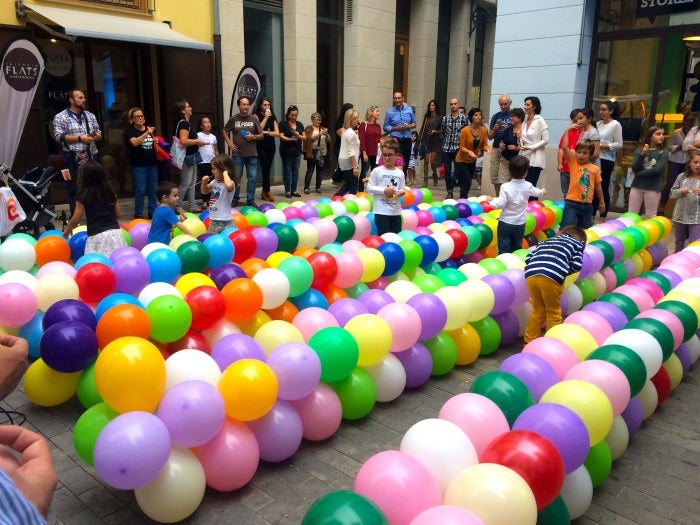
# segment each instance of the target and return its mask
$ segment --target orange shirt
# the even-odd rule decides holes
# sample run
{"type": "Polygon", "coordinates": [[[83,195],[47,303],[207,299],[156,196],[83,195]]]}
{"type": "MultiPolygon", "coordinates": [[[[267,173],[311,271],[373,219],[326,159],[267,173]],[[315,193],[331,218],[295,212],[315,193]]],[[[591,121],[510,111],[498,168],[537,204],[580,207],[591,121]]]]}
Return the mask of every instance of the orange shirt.
{"type": "Polygon", "coordinates": [[[601,178],[600,169],[595,165],[591,163],[583,164],[578,164],[576,158],[572,157],[568,159],[570,171],[570,181],[568,190],[565,199],[581,203],[592,203],[596,184],[601,182],[601,178]]]}
{"type": "Polygon", "coordinates": [[[478,145],[474,148],[474,137],[471,130],[471,126],[467,125],[461,130],[459,138],[459,149],[455,158],[455,162],[470,163],[476,162],[476,159],[466,154],[462,149],[465,148],[476,153],[477,157],[482,156],[484,150],[488,143],[488,139],[486,127],[482,126],[480,130],[480,137],[478,145]]]}

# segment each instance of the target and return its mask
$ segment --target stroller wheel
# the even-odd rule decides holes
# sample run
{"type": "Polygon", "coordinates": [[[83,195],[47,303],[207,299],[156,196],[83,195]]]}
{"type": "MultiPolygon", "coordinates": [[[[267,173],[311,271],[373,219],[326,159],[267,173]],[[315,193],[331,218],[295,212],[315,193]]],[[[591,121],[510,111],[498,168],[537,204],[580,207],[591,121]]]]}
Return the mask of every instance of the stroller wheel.
{"type": "Polygon", "coordinates": [[[13,229],[13,233],[24,233],[30,235],[35,238],[39,237],[40,233],[38,224],[34,221],[28,219],[17,224],[13,229]]]}

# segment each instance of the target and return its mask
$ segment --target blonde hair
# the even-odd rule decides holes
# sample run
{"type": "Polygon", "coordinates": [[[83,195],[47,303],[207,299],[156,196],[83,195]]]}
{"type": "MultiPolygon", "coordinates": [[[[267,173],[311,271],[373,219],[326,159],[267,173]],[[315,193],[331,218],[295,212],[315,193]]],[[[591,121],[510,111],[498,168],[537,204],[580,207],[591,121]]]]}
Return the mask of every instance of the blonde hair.
{"type": "Polygon", "coordinates": [[[372,114],[376,108],[377,110],[379,106],[373,105],[367,109],[365,117],[365,122],[371,122],[372,114]]]}
{"type": "Polygon", "coordinates": [[[352,120],[359,117],[359,114],[357,110],[350,108],[352,109],[349,109],[345,112],[343,124],[343,128],[351,128],[350,124],[352,120]]]}

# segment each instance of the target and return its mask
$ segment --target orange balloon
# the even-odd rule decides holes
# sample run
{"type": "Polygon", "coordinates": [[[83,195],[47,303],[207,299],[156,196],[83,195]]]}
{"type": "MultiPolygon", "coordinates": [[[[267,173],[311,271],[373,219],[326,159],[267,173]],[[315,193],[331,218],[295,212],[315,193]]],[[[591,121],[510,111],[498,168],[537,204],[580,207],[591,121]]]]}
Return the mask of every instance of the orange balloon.
{"type": "Polygon", "coordinates": [[[257,258],[250,258],[240,263],[240,265],[250,279],[257,273],[262,270],[271,267],[265,260],[257,258]]]}
{"type": "Polygon", "coordinates": [[[484,257],[485,258],[494,258],[498,255],[497,250],[493,246],[489,246],[479,251],[484,257]]]}
{"type": "Polygon", "coordinates": [[[528,249],[531,247],[526,239],[527,238],[523,238],[522,245],[520,246],[524,249],[528,249]]]}
{"type": "Polygon", "coordinates": [[[250,278],[237,278],[226,284],[221,291],[224,297],[226,308],[225,316],[229,321],[236,322],[246,320],[251,318],[261,309],[263,302],[263,293],[259,286],[250,278]]]}
{"type": "Polygon", "coordinates": [[[132,336],[148,339],[150,332],[150,320],[145,310],[133,304],[121,304],[108,309],[100,318],[97,324],[96,331],[99,347],[103,348],[111,342],[121,337],[132,336]]]}
{"type": "Polygon", "coordinates": [[[38,240],[34,247],[36,255],[36,263],[40,266],[55,261],[70,263],[71,259],[71,254],[70,247],[66,239],[61,236],[55,235],[48,235],[38,240]]]}
{"type": "Polygon", "coordinates": [[[127,222],[126,229],[127,231],[131,229],[133,227],[139,224],[150,224],[150,221],[146,219],[140,218],[135,218],[137,219],[132,219],[128,224],[127,222]]]}
{"type": "Polygon", "coordinates": [[[314,253],[316,253],[317,250],[311,247],[300,247],[296,249],[295,249],[292,255],[301,257],[305,259],[309,259],[307,258],[314,253]]]}
{"type": "Polygon", "coordinates": [[[249,226],[249,224],[245,216],[239,213],[234,213],[232,216],[233,221],[235,226],[239,229],[243,229],[249,226]]]}
{"type": "Polygon", "coordinates": [[[406,191],[403,197],[403,205],[405,206],[409,206],[413,204],[415,200],[412,192],[410,189],[406,189],[406,191]]]}
{"type": "Polygon", "coordinates": [[[346,291],[338,286],[333,284],[331,284],[322,291],[323,295],[325,296],[328,301],[329,305],[336,301],[336,300],[349,297],[346,291]]]}
{"type": "Polygon", "coordinates": [[[545,215],[545,220],[542,229],[544,230],[548,229],[552,227],[556,219],[556,215],[555,215],[554,211],[547,207],[543,207],[539,209],[545,215]]]}
{"type": "Polygon", "coordinates": [[[274,309],[270,309],[264,310],[269,316],[272,320],[282,320],[287,322],[291,324],[294,318],[299,312],[298,308],[292,303],[286,300],[283,304],[274,309]]]}

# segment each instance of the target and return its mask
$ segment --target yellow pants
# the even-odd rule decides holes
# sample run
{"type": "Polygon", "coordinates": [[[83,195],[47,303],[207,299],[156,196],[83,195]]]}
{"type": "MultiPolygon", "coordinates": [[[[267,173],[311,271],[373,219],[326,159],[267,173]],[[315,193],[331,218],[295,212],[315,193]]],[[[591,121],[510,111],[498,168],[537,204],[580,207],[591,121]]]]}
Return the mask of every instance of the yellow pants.
{"type": "Polygon", "coordinates": [[[561,298],[563,291],[563,286],[544,276],[540,275],[536,275],[526,279],[526,283],[528,287],[533,303],[533,308],[524,335],[524,343],[528,343],[534,339],[540,337],[542,324],[544,323],[547,329],[562,323],[561,298]]]}

